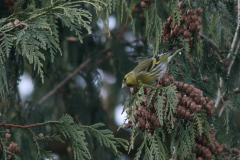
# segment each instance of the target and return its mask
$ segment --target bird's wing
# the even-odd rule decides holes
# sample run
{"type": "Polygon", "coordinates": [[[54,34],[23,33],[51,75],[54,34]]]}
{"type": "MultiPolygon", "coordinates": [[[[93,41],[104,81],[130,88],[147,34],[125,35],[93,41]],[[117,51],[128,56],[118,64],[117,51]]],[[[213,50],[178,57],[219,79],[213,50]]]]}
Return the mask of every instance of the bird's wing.
{"type": "Polygon", "coordinates": [[[155,69],[159,66],[159,64],[163,63],[166,64],[169,62],[170,62],[171,58],[177,53],[181,50],[183,49],[177,49],[179,50],[174,50],[169,52],[157,55],[152,58],[152,60],[151,64],[147,70],[147,72],[155,72],[154,69],[156,70],[160,70],[159,69],[155,69]]]}
{"type": "Polygon", "coordinates": [[[141,80],[142,83],[147,84],[153,82],[154,80],[161,79],[164,75],[166,71],[167,67],[167,63],[163,63],[165,62],[161,63],[155,67],[155,68],[148,72],[146,71],[142,71],[137,74],[136,73],[136,78],[137,80],[141,80]]]}
{"type": "Polygon", "coordinates": [[[141,72],[141,71],[152,72],[156,72],[154,71],[153,71],[159,64],[164,63],[165,63],[165,64],[169,62],[173,56],[181,50],[181,49],[177,50],[174,50],[166,53],[160,54],[151,58],[147,59],[142,62],[137,66],[134,69],[134,73],[137,74],[141,72]]]}
{"type": "Polygon", "coordinates": [[[134,68],[134,73],[137,74],[142,71],[147,71],[150,65],[151,67],[152,63],[152,59],[154,58],[149,58],[145,60],[138,65],[134,68]]]}
{"type": "Polygon", "coordinates": [[[142,71],[140,72],[137,74],[136,73],[136,78],[137,80],[141,80],[142,83],[147,84],[151,83],[152,82],[158,78],[155,78],[155,76],[152,76],[148,73],[150,72],[142,71]]]}

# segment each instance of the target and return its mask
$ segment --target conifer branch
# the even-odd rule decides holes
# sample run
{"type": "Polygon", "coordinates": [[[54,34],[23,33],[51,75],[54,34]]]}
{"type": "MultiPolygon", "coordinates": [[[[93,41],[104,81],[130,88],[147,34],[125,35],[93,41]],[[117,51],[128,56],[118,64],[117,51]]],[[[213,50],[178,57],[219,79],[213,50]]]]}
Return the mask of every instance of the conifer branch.
{"type": "Polygon", "coordinates": [[[56,93],[57,93],[57,91],[61,88],[66,84],[67,84],[68,81],[76,75],[88,65],[91,60],[90,58],[88,59],[83,63],[71,74],[66,78],[58,85],[46,95],[37,103],[40,105],[46,102],[47,100],[48,99],[56,93]]]}
{"type": "Polygon", "coordinates": [[[218,56],[221,62],[223,60],[224,58],[224,57],[222,53],[223,53],[219,48],[217,44],[211,39],[206,36],[207,35],[200,34],[199,35],[202,39],[206,40],[211,44],[214,49],[216,49],[218,56]]]}

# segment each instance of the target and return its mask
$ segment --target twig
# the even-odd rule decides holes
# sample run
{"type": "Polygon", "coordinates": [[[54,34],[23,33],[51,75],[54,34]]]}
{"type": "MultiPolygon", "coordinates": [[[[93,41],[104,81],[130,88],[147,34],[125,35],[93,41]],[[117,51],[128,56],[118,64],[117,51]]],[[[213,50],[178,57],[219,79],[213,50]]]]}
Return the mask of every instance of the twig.
{"type": "Polygon", "coordinates": [[[211,44],[214,49],[216,49],[217,52],[220,60],[221,61],[225,58],[222,53],[223,53],[219,48],[218,46],[213,40],[202,34],[199,34],[199,35],[202,39],[206,40],[211,44]]]}
{"type": "Polygon", "coordinates": [[[108,48],[106,49],[105,49],[99,52],[99,54],[103,54],[111,50],[112,49],[108,48]]]}
{"type": "Polygon", "coordinates": [[[73,77],[79,73],[77,72],[79,72],[84,69],[91,60],[90,58],[88,59],[83,63],[71,74],[66,78],[51,91],[41,99],[38,103],[40,105],[42,104],[48,99],[52,96],[61,88],[73,77]]]}
{"type": "Polygon", "coordinates": [[[25,128],[23,129],[28,128],[35,127],[45,125],[45,123],[40,123],[29,125],[23,125],[25,126],[21,125],[17,125],[2,123],[0,123],[0,126],[9,127],[21,128],[25,128]]]}
{"type": "Polygon", "coordinates": [[[126,28],[131,19],[129,18],[131,17],[128,17],[127,22],[126,21],[123,25],[123,27],[116,41],[116,42],[120,42],[119,41],[122,37],[124,33],[126,30],[126,28]]]}
{"type": "Polygon", "coordinates": [[[94,64],[98,65],[102,63],[106,60],[112,58],[113,56],[112,52],[108,52],[107,56],[104,58],[99,60],[94,64]]]}

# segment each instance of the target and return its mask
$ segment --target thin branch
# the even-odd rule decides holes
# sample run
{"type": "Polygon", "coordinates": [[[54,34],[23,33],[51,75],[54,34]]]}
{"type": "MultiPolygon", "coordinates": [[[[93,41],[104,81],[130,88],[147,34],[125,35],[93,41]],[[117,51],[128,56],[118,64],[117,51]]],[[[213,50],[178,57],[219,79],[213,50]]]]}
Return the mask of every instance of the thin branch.
{"type": "Polygon", "coordinates": [[[116,42],[120,42],[119,41],[122,37],[124,33],[126,30],[127,25],[128,25],[131,19],[132,18],[128,17],[127,22],[124,23],[121,31],[116,41],[116,42]]]}
{"type": "Polygon", "coordinates": [[[202,34],[199,34],[199,35],[202,39],[206,40],[211,44],[214,49],[216,49],[217,52],[220,60],[221,62],[225,57],[224,58],[223,53],[219,48],[218,46],[213,40],[202,34]]]}
{"type": "Polygon", "coordinates": [[[45,125],[45,123],[40,123],[29,125],[23,125],[25,126],[21,125],[17,125],[2,123],[0,123],[0,126],[8,127],[21,128],[25,128],[23,129],[34,127],[45,125]]]}
{"type": "Polygon", "coordinates": [[[71,74],[66,78],[52,90],[46,95],[38,102],[39,105],[43,104],[48,99],[52,96],[61,88],[66,84],[67,84],[68,81],[76,75],[82,70],[86,67],[91,60],[90,58],[88,59],[83,63],[71,74]]]}
{"type": "Polygon", "coordinates": [[[111,50],[110,48],[107,48],[99,52],[99,54],[103,54],[111,50]]]}
{"type": "Polygon", "coordinates": [[[229,65],[227,69],[228,74],[230,74],[231,68],[234,62],[236,55],[237,54],[240,43],[240,0],[238,0],[238,23],[237,28],[235,32],[234,38],[232,43],[230,52],[227,57],[227,61],[229,65]]]}

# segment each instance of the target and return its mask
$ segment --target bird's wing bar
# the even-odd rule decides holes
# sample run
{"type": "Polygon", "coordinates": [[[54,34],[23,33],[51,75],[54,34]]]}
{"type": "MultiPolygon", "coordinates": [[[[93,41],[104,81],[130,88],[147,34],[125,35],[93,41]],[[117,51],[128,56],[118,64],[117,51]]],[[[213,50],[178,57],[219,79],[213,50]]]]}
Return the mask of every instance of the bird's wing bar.
{"type": "Polygon", "coordinates": [[[134,70],[135,74],[137,74],[142,71],[150,72],[157,67],[160,63],[165,62],[163,63],[168,63],[173,56],[181,50],[184,48],[180,48],[182,49],[175,50],[165,53],[155,56],[151,58],[149,58],[140,63],[138,66],[136,66],[134,70]]]}
{"type": "Polygon", "coordinates": [[[157,60],[154,56],[154,59],[153,57],[151,63],[146,71],[148,72],[152,70],[154,68],[157,61],[157,60]]]}

